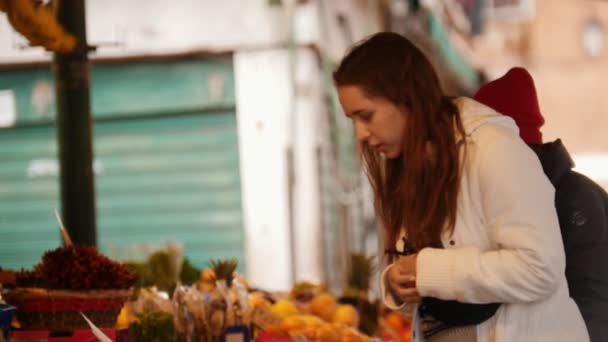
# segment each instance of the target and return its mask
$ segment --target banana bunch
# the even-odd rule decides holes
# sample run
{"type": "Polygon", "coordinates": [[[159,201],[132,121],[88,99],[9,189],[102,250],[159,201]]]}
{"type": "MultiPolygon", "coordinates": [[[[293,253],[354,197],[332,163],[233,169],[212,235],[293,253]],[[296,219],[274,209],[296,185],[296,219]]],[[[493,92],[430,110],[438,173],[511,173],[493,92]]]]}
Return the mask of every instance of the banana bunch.
{"type": "Polygon", "coordinates": [[[7,14],[9,22],[15,30],[27,38],[32,46],[41,46],[47,49],[56,52],[67,53],[72,52],[76,45],[76,38],[65,31],[57,21],[52,5],[54,0],[44,5],[41,0],[0,0],[0,10],[7,14]]]}

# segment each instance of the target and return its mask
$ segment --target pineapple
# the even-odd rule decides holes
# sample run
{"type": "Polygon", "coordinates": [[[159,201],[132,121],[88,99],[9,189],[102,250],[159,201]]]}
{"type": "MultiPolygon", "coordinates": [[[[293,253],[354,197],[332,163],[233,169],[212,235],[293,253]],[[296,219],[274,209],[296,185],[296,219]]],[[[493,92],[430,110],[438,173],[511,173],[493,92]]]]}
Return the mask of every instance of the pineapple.
{"type": "Polygon", "coordinates": [[[322,292],[322,287],[316,284],[309,282],[300,282],[295,284],[291,290],[288,295],[288,299],[295,301],[306,302],[311,300],[318,294],[322,292]]]}
{"type": "MultiPolygon", "coordinates": [[[[357,309],[359,317],[351,313],[344,317],[351,318],[352,325],[358,324],[358,328],[365,333],[372,336],[377,330],[378,301],[370,303],[368,293],[370,286],[370,281],[376,270],[376,264],[373,257],[368,257],[363,254],[351,254],[350,267],[347,276],[347,287],[343,295],[343,299],[345,303],[349,303],[357,309]]],[[[351,309],[344,312],[352,311],[351,309]]]]}
{"type": "Polygon", "coordinates": [[[235,258],[224,260],[211,260],[210,265],[214,272],[217,280],[224,280],[228,288],[230,288],[232,284],[234,277],[234,273],[238,265],[238,260],[235,258]]]}
{"type": "Polygon", "coordinates": [[[374,257],[368,257],[363,254],[351,254],[350,267],[347,276],[347,288],[345,291],[344,296],[349,297],[362,297],[367,299],[367,294],[370,287],[370,281],[375,271],[376,267],[374,260],[374,257]]]}

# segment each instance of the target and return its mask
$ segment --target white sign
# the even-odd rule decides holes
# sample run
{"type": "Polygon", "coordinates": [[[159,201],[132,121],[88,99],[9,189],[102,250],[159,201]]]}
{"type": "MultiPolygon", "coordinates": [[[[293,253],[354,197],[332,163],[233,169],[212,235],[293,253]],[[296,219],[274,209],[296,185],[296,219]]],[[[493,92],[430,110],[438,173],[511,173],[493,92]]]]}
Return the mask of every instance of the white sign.
{"type": "MultiPolygon", "coordinates": [[[[28,178],[55,177],[59,175],[59,164],[57,159],[48,159],[43,158],[39,159],[32,159],[29,163],[26,172],[28,178]]],[[[104,170],[104,166],[102,161],[95,159],[93,163],[93,170],[95,175],[99,175],[103,174],[104,170]]]]}
{"type": "Polygon", "coordinates": [[[10,127],[14,125],[16,121],[16,103],[14,94],[12,90],[0,90],[0,127],[10,127]]]}

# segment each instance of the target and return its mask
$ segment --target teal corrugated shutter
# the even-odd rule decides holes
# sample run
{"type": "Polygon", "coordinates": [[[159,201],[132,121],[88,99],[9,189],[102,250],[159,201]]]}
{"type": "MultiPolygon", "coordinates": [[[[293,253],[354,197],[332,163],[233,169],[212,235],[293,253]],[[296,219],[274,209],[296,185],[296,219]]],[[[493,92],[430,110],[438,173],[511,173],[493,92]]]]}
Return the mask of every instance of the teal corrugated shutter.
{"type": "MultiPolygon", "coordinates": [[[[213,107],[234,107],[235,101],[233,71],[231,58],[217,58],[215,59],[197,59],[178,61],[132,63],[128,64],[107,64],[93,65],[91,69],[91,101],[92,113],[95,119],[131,116],[146,116],[196,110],[213,107]]],[[[9,90],[14,94],[17,110],[16,125],[51,123],[57,114],[54,96],[54,83],[50,67],[16,70],[0,70],[0,90],[9,90]]]]}
{"type": "Polygon", "coordinates": [[[166,241],[177,241],[183,243],[186,253],[196,265],[204,266],[210,258],[235,257],[244,260],[237,134],[234,112],[104,122],[96,127],[97,206],[100,246],[148,243],[162,243],[166,241]]]}
{"type": "MultiPolygon", "coordinates": [[[[103,122],[96,125],[95,134],[95,161],[99,236],[101,248],[105,248],[110,244],[125,246],[133,244],[175,241],[183,243],[187,255],[201,267],[211,258],[236,257],[243,261],[243,240],[237,136],[234,112],[226,112],[103,122]]],[[[52,213],[54,208],[59,207],[56,150],[54,131],[51,127],[30,128],[0,131],[0,156],[4,164],[0,171],[0,241],[0,261],[3,268],[29,267],[39,260],[43,251],[58,246],[60,242],[56,224],[52,213]]]]}
{"type": "Polygon", "coordinates": [[[60,207],[57,172],[55,131],[48,127],[30,127],[14,129],[0,129],[0,159],[1,163],[0,172],[0,266],[10,268],[30,267],[39,261],[43,251],[57,247],[60,243],[60,238],[54,217],[53,210],[60,207]]]}
{"type": "MultiPolygon", "coordinates": [[[[178,242],[183,245],[185,254],[200,268],[212,258],[237,257],[240,261],[240,270],[244,270],[244,237],[242,220],[236,120],[234,108],[234,84],[230,59],[209,60],[189,60],[170,63],[146,63],[96,66],[93,73],[92,100],[96,119],[94,139],[99,247],[106,252],[109,246],[127,247],[132,244],[178,242]]],[[[37,262],[44,251],[59,246],[60,239],[53,213],[54,208],[59,208],[57,156],[55,129],[49,121],[54,115],[47,110],[45,116],[36,117],[33,105],[28,102],[32,95],[32,87],[43,81],[49,83],[47,70],[0,71],[0,88],[14,91],[17,104],[17,127],[0,129],[0,260],[0,266],[7,268],[30,267],[37,262]]]]}

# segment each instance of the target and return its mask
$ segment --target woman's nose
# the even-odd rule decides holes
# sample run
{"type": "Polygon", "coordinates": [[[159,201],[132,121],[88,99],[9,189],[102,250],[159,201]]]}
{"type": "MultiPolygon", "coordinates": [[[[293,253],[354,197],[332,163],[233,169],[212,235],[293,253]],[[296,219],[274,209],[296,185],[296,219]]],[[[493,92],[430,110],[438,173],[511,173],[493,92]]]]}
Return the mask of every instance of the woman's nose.
{"type": "Polygon", "coordinates": [[[357,141],[361,144],[366,143],[369,138],[371,134],[370,134],[369,130],[366,125],[363,124],[358,122],[355,122],[355,132],[357,141]]]}

